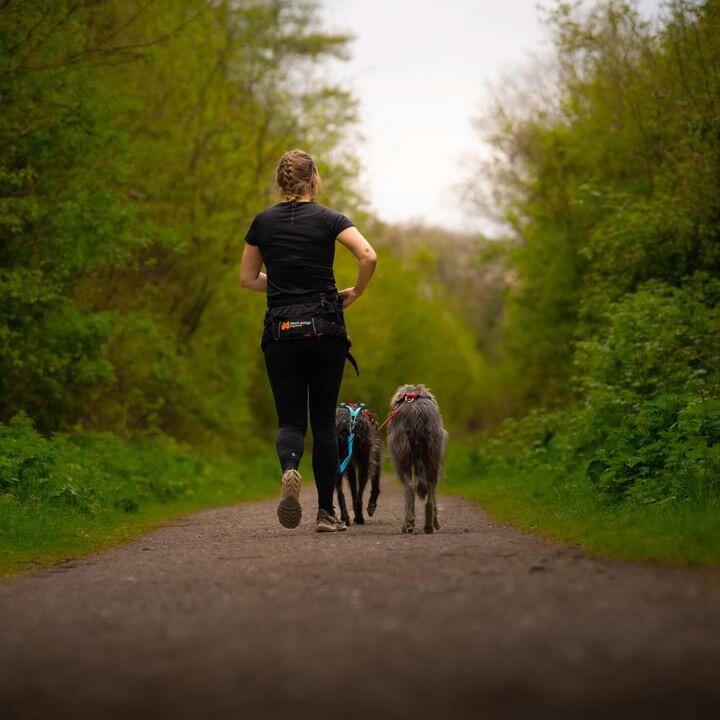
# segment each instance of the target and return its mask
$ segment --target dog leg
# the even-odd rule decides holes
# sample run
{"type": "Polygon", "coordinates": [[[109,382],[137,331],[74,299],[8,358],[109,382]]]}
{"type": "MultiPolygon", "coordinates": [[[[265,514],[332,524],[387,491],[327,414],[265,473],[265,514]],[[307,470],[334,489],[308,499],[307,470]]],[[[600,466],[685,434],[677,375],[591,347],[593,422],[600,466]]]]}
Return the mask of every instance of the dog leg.
{"type": "Polygon", "coordinates": [[[431,494],[428,494],[425,505],[425,517],[424,532],[427,534],[432,534],[434,531],[434,525],[433,521],[434,517],[434,510],[432,498],[431,494]]]}
{"type": "Polygon", "coordinates": [[[356,467],[354,462],[351,462],[348,467],[347,472],[348,481],[350,488],[352,505],[355,515],[357,524],[358,491],[357,488],[357,480],[356,467]]]}
{"type": "Polygon", "coordinates": [[[355,523],[358,524],[364,524],[363,510],[362,506],[363,502],[363,495],[368,479],[368,468],[363,464],[359,469],[358,480],[357,501],[354,507],[355,523]]]}
{"type": "Polygon", "coordinates": [[[380,492],[380,472],[381,470],[379,462],[373,468],[371,478],[371,491],[367,511],[369,516],[373,515],[377,506],[377,502],[380,492]]]}
{"type": "Polygon", "coordinates": [[[336,485],[336,491],[340,512],[341,518],[349,527],[350,521],[347,509],[345,497],[342,487],[344,474],[338,473],[338,477],[336,485]]]}
{"type": "Polygon", "coordinates": [[[415,489],[412,477],[412,471],[408,471],[406,475],[401,475],[401,479],[403,483],[405,494],[405,520],[401,529],[403,533],[413,533],[415,524],[415,489]]]}
{"type": "Polygon", "coordinates": [[[437,514],[436,487],[438,482],[442,479],[443,474],[444,462],[447,448],[448,438],[448,433],[444,428],[442,431],[441,452],[441,456],[434,484],[432,489],[434,513],[433,522],[434,527],[436,530],[440,530],[437,514]]]}
{"type": "Polygon", "coordinates": [[[430,483],[428,489],[428,494],[425,507],[425,524],[424,529],[425,533],[432,534],[436,530],[440,530],[437,518],[437,514],[436,487],[434,483],[430,483]]]}

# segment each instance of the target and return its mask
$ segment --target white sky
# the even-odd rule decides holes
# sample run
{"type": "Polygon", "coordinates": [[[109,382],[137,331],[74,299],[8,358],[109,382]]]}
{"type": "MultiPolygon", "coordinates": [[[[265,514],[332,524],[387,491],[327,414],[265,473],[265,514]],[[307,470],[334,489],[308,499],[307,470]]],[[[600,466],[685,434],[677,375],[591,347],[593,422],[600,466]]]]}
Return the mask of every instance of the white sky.
{"type": "MultiPolygon", "coordinates": [[[[370,207],[384,220],[394,222],[418,220],[455,229],[478,230],[484,225],[479,218],[466,215],[454,186],[461,182],[465,173],[461,163],[471,153],[481,151],[481,142],[471,123],[488,97],[488,85],[515,68],[521,68],[535,55],[548,55],[550,46],[547,30],[541,23],[535,0],[320,0],[324,26],[327,30],[349,32],[357,37],[352,45],[352,59],[332,71],[360,102],[361,131],[366,141],[358,151],[363,163],[363,186],[367,189],[370,207]]],[[[660,0],[640,0],[640,6],[649,13],[656,9],[660,0]]]]}

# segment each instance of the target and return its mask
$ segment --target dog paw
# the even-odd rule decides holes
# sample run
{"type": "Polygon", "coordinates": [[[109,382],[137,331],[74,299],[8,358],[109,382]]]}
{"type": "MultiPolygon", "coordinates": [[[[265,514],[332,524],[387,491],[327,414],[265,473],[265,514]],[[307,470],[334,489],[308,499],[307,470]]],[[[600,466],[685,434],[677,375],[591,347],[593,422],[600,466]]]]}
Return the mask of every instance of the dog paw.
{"type": "Polygon", "coordinates": [[[440,530],[440,526],[438,521],[437,518],[435,518],[433,523],[435,530],[440,530]]]}
{"type": "Polygon", "coordinates": [[[402,533],[406,534],[410,534],[414,533],[414,527],[415,526],[406,524],[402,526],[401,531],[402,533]]]}
{"type": "Polygon", "coordinates": [[[372,502],[370,502],[367,507],[367,509],[368,515],[372,517],[375,512],[376,508],[376,503],[372,502]]]}
{"type": "Polygon", "coordinates": [[[424,532],[427,534],[432,534],[434,531],[433,525],[431,524],[429,525],[425,525],[424,528],[424,532]]]}
{"type": "Polygon", "coordinates": [[[365,524],[364,516],[360,515],[356,515],[354,520],[355,524],[360,525],[365,524]]]}

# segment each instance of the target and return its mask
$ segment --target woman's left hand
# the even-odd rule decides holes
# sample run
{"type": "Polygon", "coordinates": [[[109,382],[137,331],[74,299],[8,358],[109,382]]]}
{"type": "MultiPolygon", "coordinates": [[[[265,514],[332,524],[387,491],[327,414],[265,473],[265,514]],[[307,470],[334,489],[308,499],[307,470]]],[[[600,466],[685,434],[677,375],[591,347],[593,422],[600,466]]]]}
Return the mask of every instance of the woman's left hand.
{"type": "Polygon", "coordinates": [[[339,294],[342,299],[342,305],[343,309],[348,307],[361,295],[355,289],[354,287],[343,290],[339,294]]]}

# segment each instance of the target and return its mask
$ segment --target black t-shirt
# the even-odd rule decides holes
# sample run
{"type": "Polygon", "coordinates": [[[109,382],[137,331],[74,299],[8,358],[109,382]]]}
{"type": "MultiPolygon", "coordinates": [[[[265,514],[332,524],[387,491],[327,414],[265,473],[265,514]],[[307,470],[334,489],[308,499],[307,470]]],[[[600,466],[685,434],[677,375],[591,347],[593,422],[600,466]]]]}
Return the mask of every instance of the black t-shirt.
{"type": "Polygon", "coordinates": [[[286,201],[267,208],[255,217],[245,237],[246,243],[259,247],[267,272],[267,295],[269,308],[314,300],[320,292],[331,292],[336,290],[333,268],[336,237],[344,230],[354,225],[349,219],[336,211],[311,201],[307,202],[286,201]]]}

